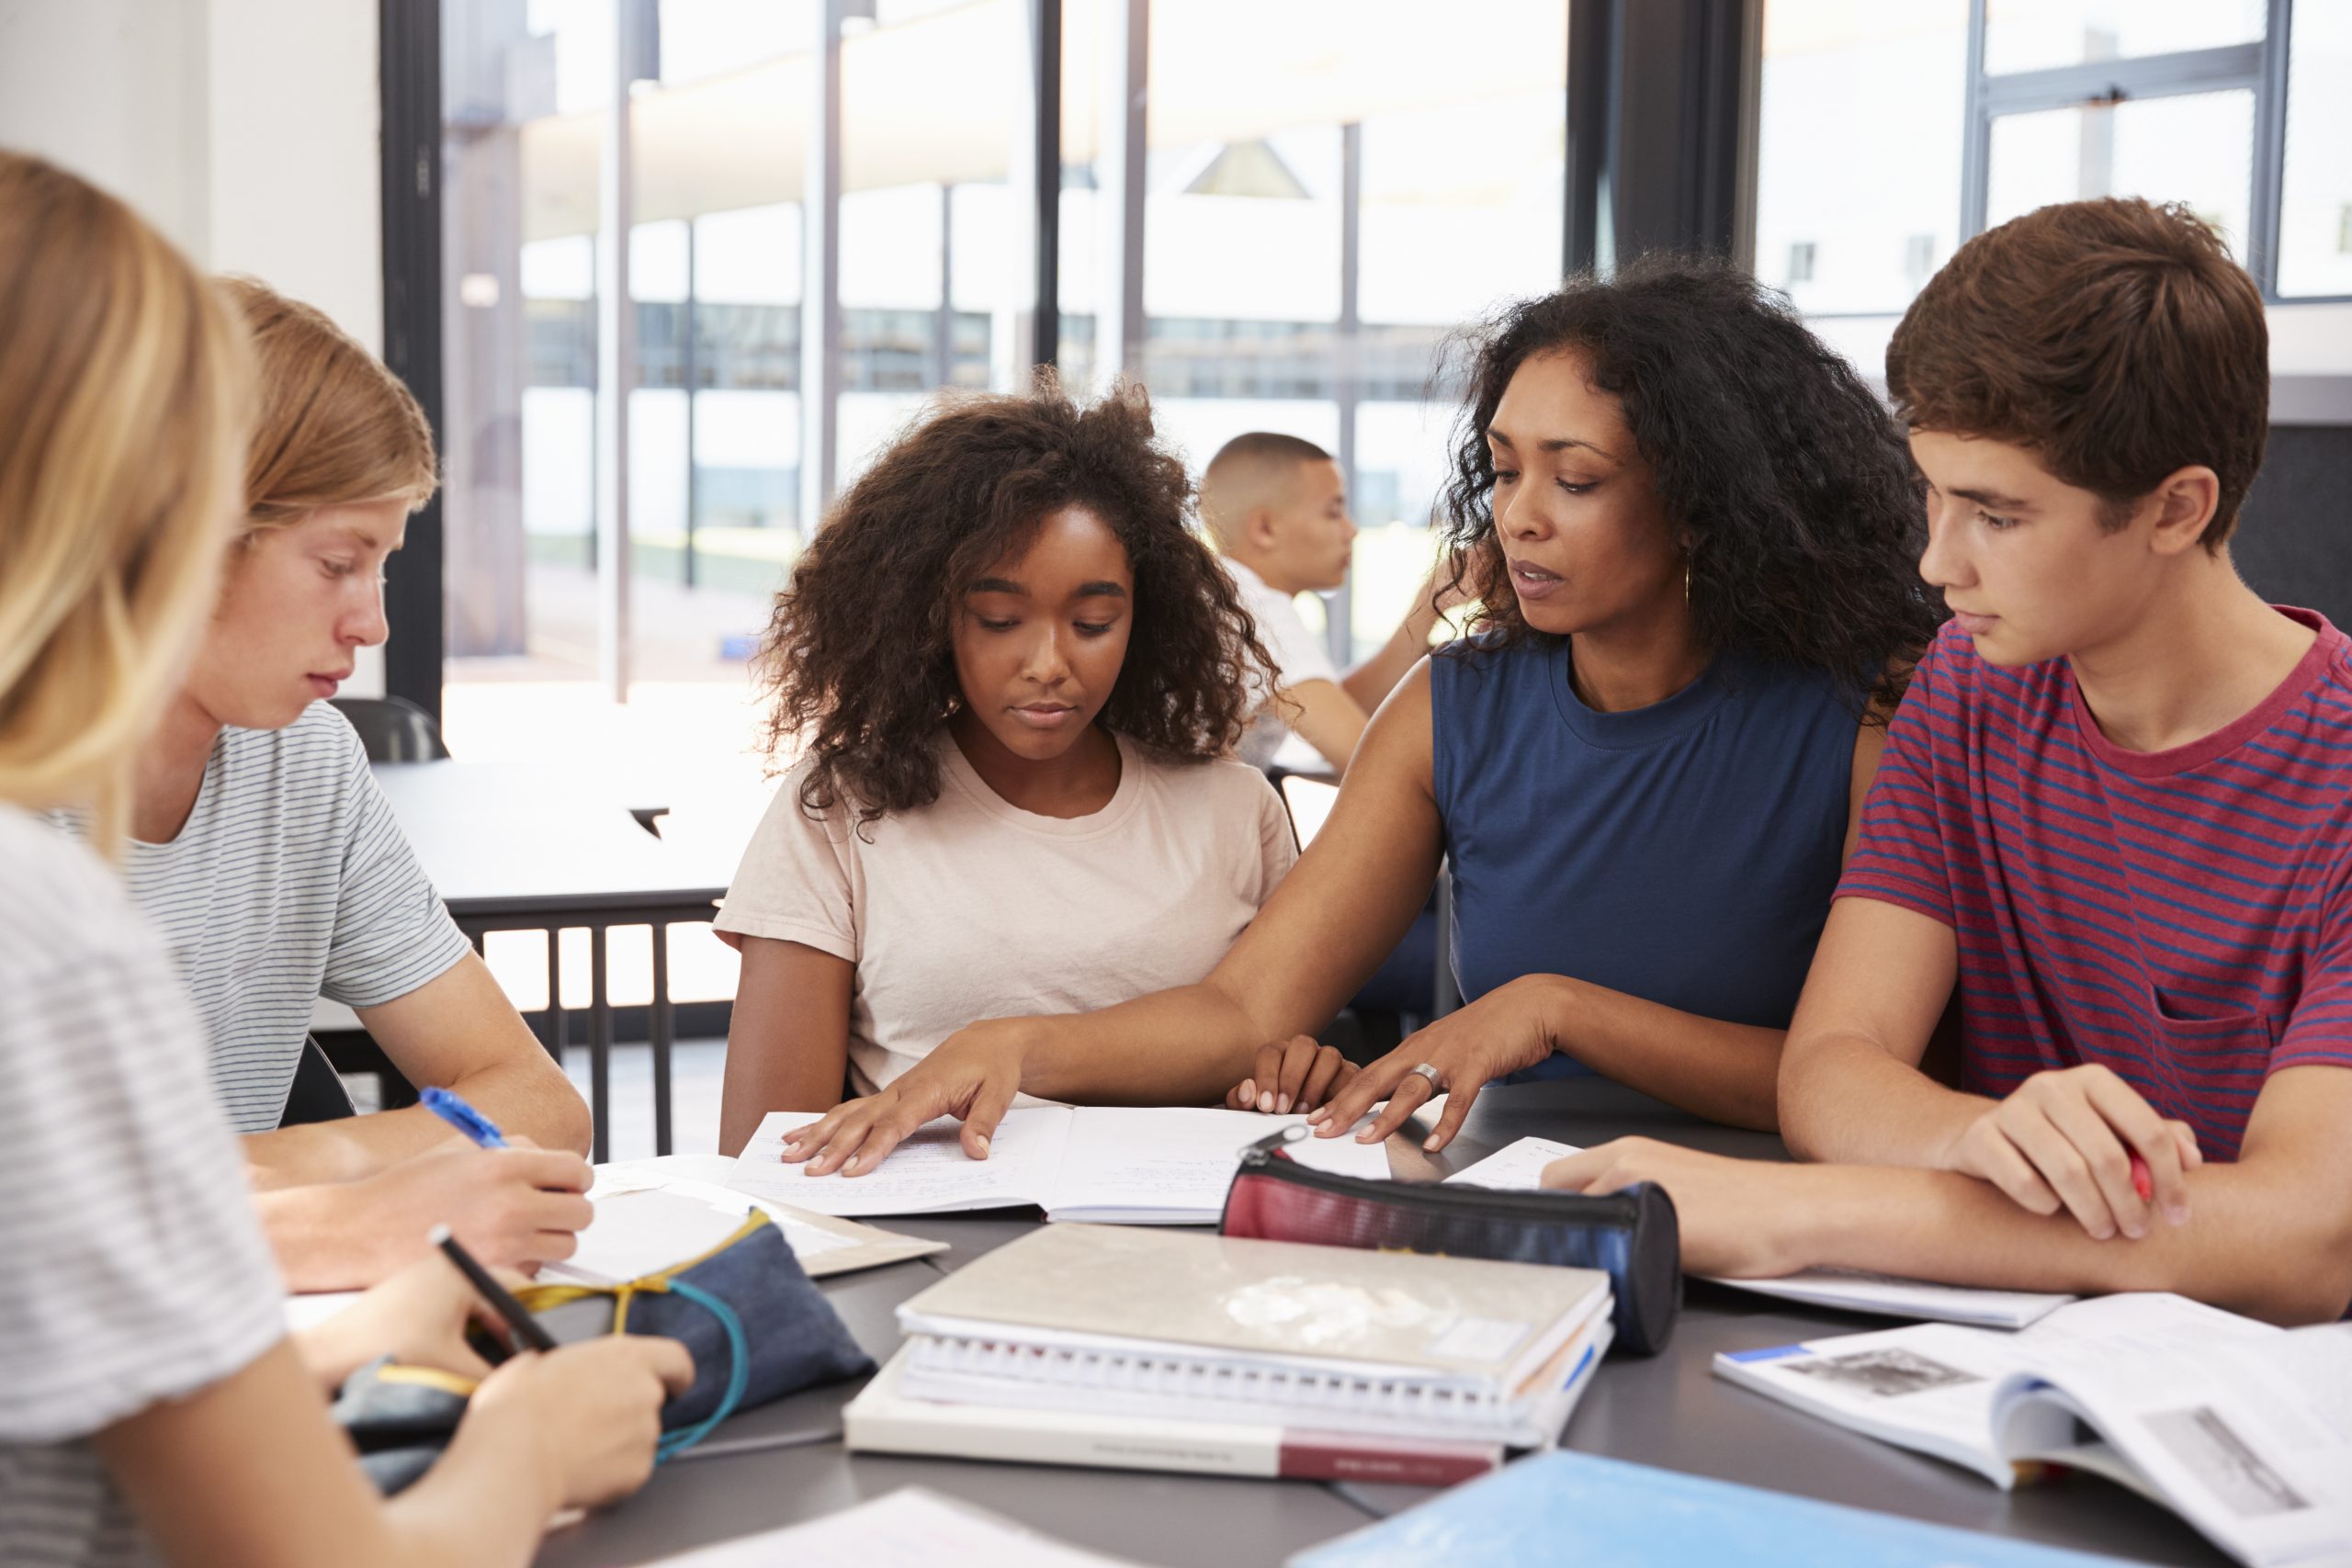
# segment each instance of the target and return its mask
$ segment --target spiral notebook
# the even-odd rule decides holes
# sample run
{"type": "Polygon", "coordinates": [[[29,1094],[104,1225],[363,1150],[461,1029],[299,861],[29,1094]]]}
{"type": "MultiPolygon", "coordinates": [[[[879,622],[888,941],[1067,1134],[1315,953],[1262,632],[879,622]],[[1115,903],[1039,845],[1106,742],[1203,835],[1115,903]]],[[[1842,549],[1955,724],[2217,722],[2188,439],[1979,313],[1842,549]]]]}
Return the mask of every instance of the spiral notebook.
{"type": "Polygon", "coordinates": [[[997,1249],[900,1304],[899,1324],[913,1348],[903,1383],[910,1397],[1046,1408],[1082,1406],[1176,1416],[1213,1409],[1234,1420],[1315,1421],[1363,1429],[1446,1430],[1532,1447],[1550,1440],[1544,1416],[1611,1303],[1607,1276],[1595,1270],[1330,1247],[1159,1230],[1071,1224],[1044,1228],[997,1249]]]}

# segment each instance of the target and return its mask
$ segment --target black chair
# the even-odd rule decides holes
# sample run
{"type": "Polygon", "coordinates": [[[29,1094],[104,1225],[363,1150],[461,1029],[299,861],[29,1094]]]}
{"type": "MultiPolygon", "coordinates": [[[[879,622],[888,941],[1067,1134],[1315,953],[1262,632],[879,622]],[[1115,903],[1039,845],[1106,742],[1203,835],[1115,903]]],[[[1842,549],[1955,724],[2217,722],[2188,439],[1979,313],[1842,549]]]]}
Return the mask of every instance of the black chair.
{"type": "Polygon", "coordinates": [[[356,1107],[322,1044],[314,1038],[306,1038],[303,1052],[290,1086],[279,1125],[290,1126],[345,1119],[356,1114],[356,1107]]]}
{"type": "Polygon", "coordinates": [[[342,712],[361,738],[366,754],[371,762],[400,762],[447,760],[450,754],[432,716],[417,705],[401,697],[378,698],[344,697],[333,699],[333,705],[342,712]]]}

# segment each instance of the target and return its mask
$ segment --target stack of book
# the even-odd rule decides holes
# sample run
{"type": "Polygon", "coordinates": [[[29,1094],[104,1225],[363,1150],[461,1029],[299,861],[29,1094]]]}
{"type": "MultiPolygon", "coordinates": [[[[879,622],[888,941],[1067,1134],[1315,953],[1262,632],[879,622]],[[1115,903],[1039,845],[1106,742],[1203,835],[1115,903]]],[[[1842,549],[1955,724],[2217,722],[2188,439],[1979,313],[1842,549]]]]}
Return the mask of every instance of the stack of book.
{"type": "Polygon", "coordinates": [[[982,1258],[899,1306],[905,1345],[845,1412],[846,1446],[855,1450],[1174,1471],[1444,1484],[1496,1469],[1509,1450],[1552,1448],[1609,1346],[1611,1298],[1606,1275],[1591,1270],[1240,1239],[1193,1233],[1069,1224],[1038,1230],[982,1258]]]}

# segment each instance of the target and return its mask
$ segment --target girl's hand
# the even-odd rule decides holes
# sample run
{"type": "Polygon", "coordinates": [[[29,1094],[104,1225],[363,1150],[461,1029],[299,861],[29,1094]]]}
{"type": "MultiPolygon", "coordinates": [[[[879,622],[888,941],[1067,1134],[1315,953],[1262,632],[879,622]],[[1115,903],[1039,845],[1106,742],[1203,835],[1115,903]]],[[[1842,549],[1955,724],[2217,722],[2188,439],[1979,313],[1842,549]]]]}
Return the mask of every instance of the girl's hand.
{"type": "MultiPolygon", "coordinates": [[[[434,1368],[480,1381],[492,1370],[465,1338],[469,1325],[480,1324],[503,1343],[507,1331],[468,1280],[442,1256],[435,1252],[407,1266],[365,1292],[336,1314],[294,1336],[304,1363],[328,1390],[337,1389],[356,1370],[387,1353],[402,1364],[434,1368]]],[[[511,1287],[524,1282],[519,1275],[505,1273],[501,1281],[511,1287]]]]}
{"type": "Polygon", "coordinates": [[[1334,1048],[1318,1044],[1314,1039],[1303,1034],[1259,1047],[1253,1074],[1227,1092],[1226,1108],[1278,1114],[1308,1111],[1322,1105],[1358,1074],[1359,1069],[1334,1048]]]}

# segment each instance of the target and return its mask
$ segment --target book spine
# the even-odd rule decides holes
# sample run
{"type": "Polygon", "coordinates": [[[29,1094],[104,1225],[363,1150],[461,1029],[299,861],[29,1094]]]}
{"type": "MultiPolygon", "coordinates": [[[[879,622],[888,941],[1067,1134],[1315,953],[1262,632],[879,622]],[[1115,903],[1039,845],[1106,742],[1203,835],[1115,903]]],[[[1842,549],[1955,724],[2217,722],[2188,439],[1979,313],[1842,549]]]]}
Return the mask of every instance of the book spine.
{"type": "Polygon", "coordinates": [[[1326,1481],[1353,1481],[1444,1485],[1498,1469],[1504,1452],[1499,1445],[1355,1439],[1347,1435],[1204,1424],[1193,1431],[1179,1421],[1147,1431],[1113,1425],[1089,1430],[1065,1423],[1043,1425],[1013,1418],[996,1421],[976,1407],[951,1407],[956,1415],[944,1416],[934,1405],[915,1416],[863,1410],[854,1402],[845,1412],[845,1441],[849,1450],[986,1460],[1326,1481]]]}
{"type": "Polygon", "coordinates": [[[1339,1436],[1285,1434],[1281,1443],[1279,1476],[1289,1479],[1385,1483],[1422,1485],[1450,1485],[1498,1469],[1503,1452],[1499,1446],[1436,1443],[1418,1448],[1356,1445],[1339,1436]]]}

